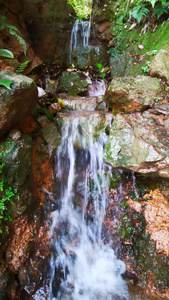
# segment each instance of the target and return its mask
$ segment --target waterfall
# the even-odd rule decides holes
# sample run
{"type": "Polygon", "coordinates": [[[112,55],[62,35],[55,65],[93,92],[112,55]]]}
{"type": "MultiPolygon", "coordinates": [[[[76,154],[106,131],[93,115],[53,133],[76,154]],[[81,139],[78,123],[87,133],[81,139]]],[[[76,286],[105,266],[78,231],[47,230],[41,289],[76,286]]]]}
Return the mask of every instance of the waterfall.
{"type": "Polygon", "coordinates": [[[109,183],[108,176],[105,176],[109,167],[103,163],[103,149],[107,139],[106,133],[101,132],[96,142],[95,133],[96,125],[98,120],[98,116],[96,112],[86,120],[86,115],[71,116],[65,117],[62,129],[62,140],[57,152],[56,161],[56,175],[59,181],[61,189],[60,199],[56,199],[59,209],[53,212],[53,221],[51,230],[53,253],[51,261],[50,300],[97,300],[128,299],[128,292],[126,282],[122,279],[121,275],[125,270],[125,265],[122,261],[117,259],[113,250],[109,245],[104,244],[103,237],[103,224],[108,197],[109,183]]]}
{"type": "Polygon", "coordinates": [[[71,32],[70,47],[70,62],[71,60],[71,55],[72,51],[78,47],[86,47],[89,45],[90,31],[91,25],[91,21],[89,20],[85,20],[85,21],[81,19],[77,19],[74,24],[71,32]]]}

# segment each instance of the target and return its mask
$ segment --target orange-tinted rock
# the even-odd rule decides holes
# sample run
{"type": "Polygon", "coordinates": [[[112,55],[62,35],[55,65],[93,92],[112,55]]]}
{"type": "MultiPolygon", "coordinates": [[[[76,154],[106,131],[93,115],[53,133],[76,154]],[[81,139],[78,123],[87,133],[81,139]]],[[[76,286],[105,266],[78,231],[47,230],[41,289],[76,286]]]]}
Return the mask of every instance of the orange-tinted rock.
{"type": "Polygon", "coordinates": [[[52,192],[52,179],[53,181],[52,174],[52,166],[50,162],[48,147],[44,146],[43,142],[41,138],[39,138],[35,141],[33,145],[32,164],[33,184],[33,193],[39,200],[40,198],[40,205],[43,205],[45,201],[45,194],[48,193],[52,192]]]}
{"type": "Polygon", "coordinates": [[[161,87],[160,80],[156,78],[152,78],[148,76],[127,77],[117,77],[112,80],[106,92],[105,97],[105,102],[112,108],[115,113],[122,112],[128,113],[141,111],[146,109],[147,107],[151,107],[154,103],[154,98],[161,92],[161,87]]]}
{"type": "Polygon", "coordinates": [[[156,248],[159,253],[169,256],[169,207],[168,200],[164,198],[164,197],[160,191],[161,190],[156,190],[152,192],[151,191],[150,195],[153,199],[148,201],[146,204],[145,217],[147,225],[146,228],[146,232],[150,234],[150,239],[154,241],[156,244],[156,248]]]}
{"type": "Polygon", "coordinates": [[[35,120],[32,115],[28,115],[25,119],[23,123],[19,126],[19,129],[25,134],[29,134],[37,132],[41,129],[40,128],[38,124],[35,120]]]}

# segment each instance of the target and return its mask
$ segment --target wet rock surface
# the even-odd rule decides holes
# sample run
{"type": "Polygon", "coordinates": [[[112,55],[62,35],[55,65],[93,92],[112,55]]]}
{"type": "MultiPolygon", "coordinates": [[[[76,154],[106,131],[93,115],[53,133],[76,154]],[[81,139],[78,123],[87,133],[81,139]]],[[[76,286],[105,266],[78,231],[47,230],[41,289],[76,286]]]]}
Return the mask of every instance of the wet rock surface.
{"type": "Polygon", "coordinates": [[[38,126],[32,127],[32,132],[36,132],[33,140],[29,129],[24,121],[23,129],[24,134],[17,129],[10,132],[7,140],[1,143],[2,149],[9,149],[5,157],[5,166],[3,171],[12,188],[17,188],[18,198],[13,201],[9,206],[9,211],[13,220],[10,222],[5,222],[1,223],[1,227],[5,232],[0,236],[1,241],[0,262],[0,280],[2,283],[0,286],[0,297],[6,299],[33,299],[31,295],[36,295],[37,299],[47,299],[47,291],[49,283],[49,278],[45,275],[50,273],[49,267],[50,265],[50,220],[49,215],[53,201],[52,190],[53,192],[52,165],[50,155],[50,150],[44,138],[42,137],[40,128],[38,126]],[[41,136],[34,138],[39,130],[41,136]],[[26,133],[27,128],[30,135],[26,133]],[[4,230],[8,227],[8,232],[4,230]]]}
{"type": "Polygon", "coordinates": [[[115,247],[117,255],[126,262],[127,269],[124,276],[127,280],[129,285],[129,290],[133,291],[133,284],[136,288],[139,283],[146,289],[146,295],[142,295],[142,299],[156,299],[165,298],[163,299],[168,299],[169,293],[169,286],[167,272],[169,266],[168,245],[169,240],[168,233],[168,188],[168,183],[156,180],[147,182],[146,177],[141,177],[138,175],[128,173],[128,175],[123,173],[124,182],[116,188],[110,189],[109,199],[109,203],[104,224],[105,228],[105,239],[113,243],[115,247]],[[161,188],[157,190],[156,185],[161,188]]]}

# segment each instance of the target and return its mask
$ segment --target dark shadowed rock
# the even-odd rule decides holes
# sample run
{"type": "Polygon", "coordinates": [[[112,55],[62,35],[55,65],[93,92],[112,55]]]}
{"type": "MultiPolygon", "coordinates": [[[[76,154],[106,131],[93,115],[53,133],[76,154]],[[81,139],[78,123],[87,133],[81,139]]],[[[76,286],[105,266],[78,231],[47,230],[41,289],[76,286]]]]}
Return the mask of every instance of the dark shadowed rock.
{"type": "Polygon", "coordinates": [[[11,88],[12,89],[8,89],[0,85],[0,109],[1,113],[0,126],[0,136],[2,136],[10,130],[14,126],[22,122],[26,116],[28,114],[32,111],[37,102],[38,98],[37,88],[35,82],[31,79],[25,76],[21,75],[17,75],[9,71],[0,71],[0,78],[12,81],[11,88]]]}

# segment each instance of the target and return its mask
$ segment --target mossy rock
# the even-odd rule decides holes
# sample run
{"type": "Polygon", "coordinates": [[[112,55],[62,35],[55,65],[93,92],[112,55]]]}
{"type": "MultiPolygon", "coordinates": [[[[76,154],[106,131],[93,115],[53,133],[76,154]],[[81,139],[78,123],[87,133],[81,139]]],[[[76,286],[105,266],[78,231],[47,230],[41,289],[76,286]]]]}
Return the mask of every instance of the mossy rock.
{"type": "Polygon", "coordinates": [[[76,67],[77,68],[81,70],[86,70],[84,69],[91,67],[89,66],[95,67],[97,63],[104,65],[108,62],[108,54],[106,48],[103,46],[98,45],[96,46],[80,47],[74,50],[72,54],[73,60],[74,58],[74,63],[76,67]]]}
{"type": "Polygon", "coordinates": [[[70,94],[68,95],[74,95],[83,94],[87,93],[88,89],[88,82],[84,79],[82,79],[78,73],[74,72],[63,72],[60,78],[60,88],[62,92],[66,92],[70,94]]]}

